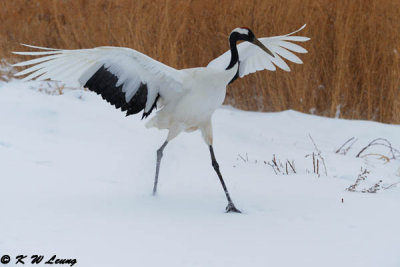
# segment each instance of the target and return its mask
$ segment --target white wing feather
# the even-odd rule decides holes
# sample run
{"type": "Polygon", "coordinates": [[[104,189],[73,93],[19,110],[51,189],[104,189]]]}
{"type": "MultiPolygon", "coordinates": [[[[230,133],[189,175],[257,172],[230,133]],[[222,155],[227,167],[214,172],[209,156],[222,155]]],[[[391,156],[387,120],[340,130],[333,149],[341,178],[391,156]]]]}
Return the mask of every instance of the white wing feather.
{"type": "MultiPolygon", "coordinates": [[[[247,42],[240,43],[237,47],[239,55],[240,64],[239,69],[239,76],[242,77],[246,75],[257,71],[266,69],[272,71],[276,70],[276,66],[286,71],[290,71],[289,67],[283,59],[299,64],[303,63],[301,59],[291,52],[302,53],[307,53],[307,50],[300,46],[290,42],[304,42],[309,40],[311,38],[300,36],[291,36],[294,34],[304,29],[306,25],[303,25],[302,27],[295,31],[286,35],[262,38],[259,38],[260,42],[264,44],[274,55],[275,57],[270,56],[257,46],[247,42]]],[[[226,68],[229,64],[231,56],[230,50],[208,63],[210,64],[206,67],[221,70],[226,68]]]]}
{"type": "Polygon", "coordinates": [[[17,67],[26,66],[32,66],[17,73],[16,76],[28,75],[22,80],[32,80],[30,79],[43,80],[48,79],[70,83],[78,83],[83,86],[103,65],[110,72],[118,78],[117,86],[123,85],[122,90],[125,94],[125,99],[128,103],[138,89],[141,83],[146,84],[148,91],[145,113],[150,110],[158,94],[159,94],[167,101],[182,92],[182,73],[175,69],[153,59],[139,52],[132,49],[119,47],[99,47],[91,49],[64,50],[40,47],[28,45],[23,46],[43,50],[39,52],[13,52],[13,54],[35,56],[42,56],[38,58],[18,63],[13,65],[17,67]]]}
{"type": "MultiPolygon", "coordinates": [[[[102,66],[118,78],[116,87],[122,85],[122,90],[125,94],[125,100],[128,104],[142,83],[147,85],[147,100],[143,111],[147,112],[151,110],[157,95],[160,94],[166,104],[183,93],[183,76],[185,72],[180,71],[163,64],[133,49],[118,47],[99,47],[91,49],[65,50],[23,45],[28,47],[41,50],[36,52],[12,52],[19,55],[41,56],[38,58],[14,64],[15,67],[27,66],[31,67],[17,73],[16,76],[28,75],[23,80],[44,80],[48,79],[66,82],[78,83],[83,86],[102,66]]],[[[275,71],[277,66],[286,71],[291,71],[284,59],[302,65],[301,59],[291,52],[302,53],[307,53],[307,50],[291,42],[305,42],[310,38],[292,35],[303,29],[307,25],[303,25],[299,30],[286,35],[258,39],[274,54],[273,58],[257,46],[245,41],[237,46],[240,61],[239,72],[240,77],[264,69],[275,71]]],[[[222,71],[230,64],[231,52],[227,52],[210,62],[207,67],[222,71]]]]}

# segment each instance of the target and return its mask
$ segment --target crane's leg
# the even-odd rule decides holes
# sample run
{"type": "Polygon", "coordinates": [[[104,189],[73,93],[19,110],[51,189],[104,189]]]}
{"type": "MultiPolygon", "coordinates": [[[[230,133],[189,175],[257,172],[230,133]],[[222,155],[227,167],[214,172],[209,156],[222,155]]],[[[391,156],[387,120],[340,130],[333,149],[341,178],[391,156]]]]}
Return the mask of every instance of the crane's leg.
{"type": "Polygon", "coordinates": [[[163,144],[157,151],[157,160],[156,169],[154,185],[153,190],[153,195],[156,195],[157,189],[158,180],[160,165],[163,154],[163,151],[167,144],[168,144],[168,140],[163,143],[163,144]]]}
{"type": "Polygon", "coordinates": [[[219,169],[219,165],[216,160],[214,152],[213,147],[212,145],[209,145],[210,154],[211,154],[212,165],[217,174],[219,178],[224,191],[226,195],[227,201],[228,199],[228,204],[226,208],[226,212],[234,212],[241,213],[234,205],[230,197],[229,193],[222,176],[219,169]]]}

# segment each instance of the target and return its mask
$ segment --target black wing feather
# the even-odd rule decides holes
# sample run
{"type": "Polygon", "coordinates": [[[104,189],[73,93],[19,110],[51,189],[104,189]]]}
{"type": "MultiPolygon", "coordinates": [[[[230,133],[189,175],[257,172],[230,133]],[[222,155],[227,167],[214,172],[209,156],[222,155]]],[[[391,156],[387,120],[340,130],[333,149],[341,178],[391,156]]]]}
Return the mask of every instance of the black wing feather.
{"type": "MultiPolygon", "coordinates": [[[[103,65],[86,83],[84,86],[90,90],[93,91],[102,96],[102,98],[108,102],[113,105],[118,109],[120,108],[122,111],[126,111],[126,116],[139,113],[140,111],[144,110],[146,105],[148,92],[148,88],[146,84],[141,83],[134,96],[130,100],[129,102],[126,102],[125,97],[125,92],[122,92],[123,84],[116,86],[118,81],[118,77],[110,72],[103,65]]],[[[158,95],[153,104],[151,108],[148,112],[143,112],[142,119],[147,117],[151,113],[153,109],[156,105],[159,95],[158,95]]]]}

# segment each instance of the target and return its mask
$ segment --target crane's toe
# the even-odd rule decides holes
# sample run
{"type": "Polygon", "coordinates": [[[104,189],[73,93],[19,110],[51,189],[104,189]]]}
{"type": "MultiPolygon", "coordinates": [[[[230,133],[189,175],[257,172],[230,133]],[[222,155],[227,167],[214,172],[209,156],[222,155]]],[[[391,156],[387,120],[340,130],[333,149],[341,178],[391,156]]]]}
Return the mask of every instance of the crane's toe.
{"type": "Polygon", "coordinates": [[[229,203],[226,208],[226,212],[228,213],[230,212],[241,213],[241,211],[236,208],[233,203],[229,203]]]}

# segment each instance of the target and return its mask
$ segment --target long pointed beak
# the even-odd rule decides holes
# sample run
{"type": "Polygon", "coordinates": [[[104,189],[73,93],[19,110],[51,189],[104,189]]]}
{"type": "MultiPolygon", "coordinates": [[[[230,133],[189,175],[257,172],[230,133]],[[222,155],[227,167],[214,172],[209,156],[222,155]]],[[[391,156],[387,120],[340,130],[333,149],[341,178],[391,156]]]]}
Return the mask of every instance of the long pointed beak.
{"type": "Polygon", "coordinates": [[[255,38],[253,42],[253,43],[259,47],[271,56],[274,57],[275,57],[271,51],[267,48],[256,38],[255,38]]]}

